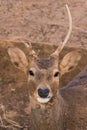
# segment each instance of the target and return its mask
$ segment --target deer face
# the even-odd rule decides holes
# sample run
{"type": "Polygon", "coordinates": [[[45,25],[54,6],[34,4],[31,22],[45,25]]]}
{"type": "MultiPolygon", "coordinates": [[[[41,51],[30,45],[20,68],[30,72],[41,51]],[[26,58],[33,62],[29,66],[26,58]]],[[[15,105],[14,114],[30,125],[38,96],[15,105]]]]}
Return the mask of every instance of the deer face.
{"type": "Polygon", "coordinates": [[[8,53],[10,57],[12,62],[15,66],[23,71],[27,74],[27,77],[29,85],[29,93],[30,97],[33,97],[33,99],[42,104],[49,103],[47,102],[51,101],[52,97],[55,97],[56,94],[59,86],[59,75],[62,75],[67,72],[72,70],[78,63],[81,57],[79,53],[79,52],[74,51],[69,53],[65,55],[60,64],[59,63],[59,54],[61,50],[62,50],[68,39],[71,32],[72,26],[72,21],[69,9],[67,5],[66,6],[68,12],[70,24],[69,30],[63,43],[58,47],[56,51],[47,58],[39,58],[32,48],[32,46],[25,43],[24,43],[27,48],[28,48],[30,56],[32,57],[29,63],[23,51],[16,47],[11,47],[8,49],[8,53]]]}
{"type": "Polygon", "coordinates": [[[58,60],[53,57],[50,56],[49,58],[41,58],[35,59],[35,60],[31,62],[29,71],[28,72],[28,76],[30,95],[34,97],[38,102],[42,103],[46,103],[55,95],[56,95],[57,90],[59,85],[59,73],[58,64],[58,60]]]}

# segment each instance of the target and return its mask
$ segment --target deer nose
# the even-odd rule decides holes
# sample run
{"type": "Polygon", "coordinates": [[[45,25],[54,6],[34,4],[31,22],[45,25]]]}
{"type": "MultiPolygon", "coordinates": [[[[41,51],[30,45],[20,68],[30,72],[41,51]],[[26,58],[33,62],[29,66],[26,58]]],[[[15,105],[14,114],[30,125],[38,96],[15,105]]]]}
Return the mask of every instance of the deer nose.
{"type": "Polygon", "coordinates": [[[49,94],[49,89],[47,88],[42,88],[44,89],[40,88],[38,90],[38,95],[42,98],[46,98],[49,94]]]}

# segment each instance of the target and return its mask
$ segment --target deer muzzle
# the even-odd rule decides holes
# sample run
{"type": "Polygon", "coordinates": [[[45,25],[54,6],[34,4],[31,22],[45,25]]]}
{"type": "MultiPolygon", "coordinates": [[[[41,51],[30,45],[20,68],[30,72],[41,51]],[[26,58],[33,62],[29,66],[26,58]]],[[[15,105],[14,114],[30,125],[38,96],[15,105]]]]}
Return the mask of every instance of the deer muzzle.
{"type": "Polygon", "coordinates": [[[44,103],[42,104],[47,103],[51,100],[51,99],[53,95],[50,88],[48,87],[46,87],[42,88],[40,87],[37,89],[36,98],[39,103],[44,103]]]}

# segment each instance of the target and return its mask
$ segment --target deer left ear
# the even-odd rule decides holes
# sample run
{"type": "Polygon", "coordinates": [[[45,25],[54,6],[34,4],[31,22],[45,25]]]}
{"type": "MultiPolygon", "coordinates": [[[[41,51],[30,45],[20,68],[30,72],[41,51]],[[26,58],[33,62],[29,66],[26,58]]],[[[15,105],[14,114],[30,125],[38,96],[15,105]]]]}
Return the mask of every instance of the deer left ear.
{"type": "Polygon", "coordinates": [[[16,67],[21,70],[25,72],[26,73],[28,66],[28,62],[26,57],[23,51],[16,47],[11,47],[9,48],[8,49],[8,53],[10,57],[11,61],[15,66],[16,67]]]}
{"type": "Polygon", "coordinates": [[[60,64],[60,72],[62,76],[63,74],[68,72],[72,70],[76,67],[79,62],[81,58],[81,56],[80,52],[74,51],[71,52],[65,55],[60,64]]]}

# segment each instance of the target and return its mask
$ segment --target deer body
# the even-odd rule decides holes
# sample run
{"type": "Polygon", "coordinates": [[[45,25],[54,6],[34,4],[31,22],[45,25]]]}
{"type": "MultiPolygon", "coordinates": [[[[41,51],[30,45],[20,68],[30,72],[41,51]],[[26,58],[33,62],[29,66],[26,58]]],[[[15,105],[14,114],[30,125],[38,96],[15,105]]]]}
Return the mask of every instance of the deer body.
{"type": "Polygon", "coordinates": [[[29,52],[29,57],[28,61],[23,51],[16,47],[12,47],[8,48],[8,53],[10,57],[12,62],[15,66],[23,71],[27,76],[28,85],[29,89],[29,94],[31,111],[31,115],[34,123],[35,129],[36,130],[62,130],[63,128],[63,116],[65,108],[64,107],[64,102],[60,94],[59,93],[59,74],[60,76],[67,72],[72,70],[78,63],[81,57],[78,51],[73,51],[65,55],[63,59],[59,65],[59,54],[61,50],[62,50],[68,39],[70,35],[72,28],[72,21],[69,9],[67,5],[66,6],[69,17],[70,25],[68,33],[63,43],[58,47],[56,51],[47,58],[39,58],[33,50],[31,45],[24,45],[28,48],[29,52]]]}

